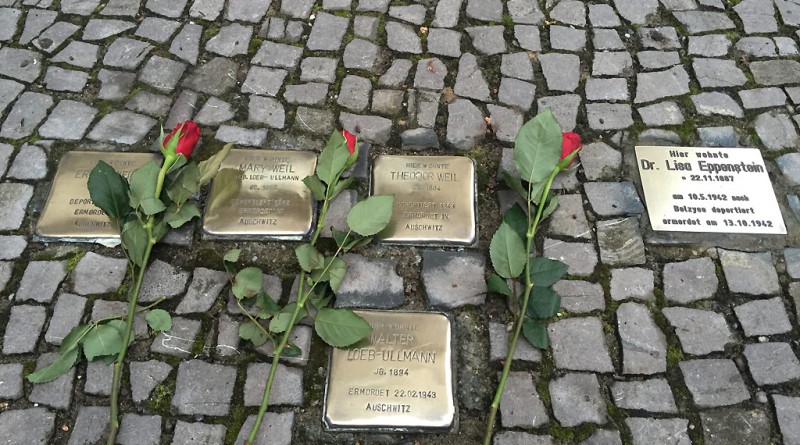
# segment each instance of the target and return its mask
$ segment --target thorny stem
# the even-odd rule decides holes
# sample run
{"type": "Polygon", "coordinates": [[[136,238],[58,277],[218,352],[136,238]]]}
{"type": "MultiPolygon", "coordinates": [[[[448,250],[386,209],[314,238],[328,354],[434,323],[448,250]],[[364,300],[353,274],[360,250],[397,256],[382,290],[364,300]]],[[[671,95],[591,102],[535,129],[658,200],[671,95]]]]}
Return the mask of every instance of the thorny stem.
{"type": "MultiPolygon", "coordinates": [[[[297,302],[286,329],[282,336],[280,341],[273,353],[273,358],[262,400],[255,422],[244,445],[251,445],[255,443],[256,437],[269,405],[269,398],[276,373],[281,356],[289,341],[289,338],[300,312],[304,307],[311,293],[319,282],[315,282],[308,291],[304,293],[304,289],[306,272],[302,271],[299,278],[298,293],[298,297],[297,302]]],[[[311,241],[311,245],[315,246],[324,225],[333,187],[333,185],[329,185],[325,195],[316,230],[311,241]]],[[[329,262],[326,266],[322,273],[323,275],[328,269],[333,262],[329,262]]],[[[333,257],[336,258],[342,249],[341,245],[333,257]]],[[[337,176],[333,184],[337,183],[340,176],[337,176]]]]}
{"type": "MultiPolygon", "coordinates": [[[[121,349],[114,364],[110,405],[110,430],[106,445],[115,445],[119,426],[119,395],[122,377],[122,369],[130,341],[134,319],[137,310],[136,306],[143,282],[147,264],[156,241],[153,235],[153,230],[155,222],[155,216],[151,215],[144,226],[147,236],[148,242],[144,252],[141,265],[138,269],[135,285],[129,296],[129,306],[126,317],[126,324],[121,349]]],[[[154,196],[157,199],[160,195],[168,167],[165,162],[161,167],[154,196]]],[[[134,265],[130,269],[135,270],[134,265]]]]}
{"type": "Polygon", "coordinates": [[[530,272],[531,263],[530,258],[534,242],[534,238],[538,228],[549,192],[555,177],[561,170],[557,167],[550,175],[542,192],[541,199],[534,220],[530,222],[531,186],[529,182],[528,216],[530,225],[526,235],[526,245],[525,286],[521,305],[520,314],[514,322],[514,331],[509,343],[504,365],[498,385],[490,410],[483,441],[483,445],[490,445],[493,433],[493,429],[497,413],[511,367],[518,340],[522,329],[525,313],[533,287],[530,272]]]}

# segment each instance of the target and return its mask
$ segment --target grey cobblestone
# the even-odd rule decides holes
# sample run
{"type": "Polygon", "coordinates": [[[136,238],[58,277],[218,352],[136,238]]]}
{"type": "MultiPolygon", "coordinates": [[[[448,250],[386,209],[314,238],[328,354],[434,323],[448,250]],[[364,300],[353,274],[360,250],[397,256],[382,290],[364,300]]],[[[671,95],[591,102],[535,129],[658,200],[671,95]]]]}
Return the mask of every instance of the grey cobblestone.
{"type": "Polygon", "coordinates": [[[586,423],[606,424],[608,420],[608,415],[606,406],[597,377],[593,374],[584,374],[571,373],[550,382],[549,389],[554,415],[561,425],[565,427],[571,427],[586,423]]]}
{"type": "MultiPolygon", "coordinates": [[[[0,166],[0,290],[7,304],[0,310],[3,336],[23,325],[25,352],[3,355],[0,395],[9,404],[0,416],[0,436],[16,444],[54,442],[76,444],[101,442],[109,423],[107,365],[80,362],[66,385],[35,385],[22,380],[38,354],[56,350],[66,333],[83,321],[124,314],[128,304],[116,294],[125,277],[125,262],[116,251],[89,244],[72,245],[31,237],[60,157],[67,151],[143,152],[156,149],[159,121],[168,129],[190,118],[202,124],[201,160],[229,140],[242,147],[320,151],[331,131],[360,131],[361,155],[354,175],[363,180],[330,206],[328,223],[343,229],[346,213],[368,188],[369,154],[459,154],[473,159],[478,169],[479,237],[469,249],[373,245],[346,257],[352,276],[340,287],[337,306],[457,310],[459,325],[456,389],[460,427],[441,439],[476,443],[497,370],[504,359],[510,326],[504,299],[485,290],[492,215],[519,200],[497,172],[516,174],[511,147],[525,120],[549,107],[564,131],[576,131],[585,143],[577,164],[552,182],[561,205],[542,227],[536,253],[565,260],[570,274],[553,287],[562,296],[558,320],[549,322],[552,357],[524,342],[516,352],[519,386],[506,391],[494,444],[556,444],[552,421],[582,445],[669,444],[745,445],[779,440],[800,442],[793,385],[799,380],[795,328],[800,292],[796,220],[800,207],[794,188],[800,181],[796,158],[800,73],[797,42],[800,11],[786,0],[618,0],[590,3],[573,0],[420,0],[409,2],[382,0],[176,0],[0,0],[0,166]],[[652,230],[632,149],[637,144],[761,149],[780,204],[788,205],[786,237],[685,235],[652,230]],[[25,408],[36,403],[58,406],[58,416],[25,408]],[[18,413],[29,413],[37,427],[15,427],[18,413]],[[623,410],[627,425],[612,425],[607,412],[623,410]],[[552,358],[556,373],[539,373],[541,357],[552,358]],[[77,273],[94,254],[100,258],[95,271],[77,273]],[[106,280],[113,256],[121,267],[106,280]],[[36,312],[20,318],[19,307],[36,312]],[[430,265],[437,254],[442,267],[430,265]]],[[[219,420],[239,416],[243,398],[255,406],[273,345],[254,347],[237,336],[245,317],[234,304],[219,257],[226,247],[243,248],[245,264],[265,267],[268,292],[283,303],[291,244],[238,241],[208,244],[198,221],[171,235],[154,252],[140,305],[167,298],[159,307],[175,314],[173,331],[151,334],[141,312],[135,318],[136,338],[121,398],[126,431],[119,443],[168,443],[244,441],[249,426],[219,420]],[[222,370],[185,378],[187,364],[222,370]],[[198,389],[226,390],[217,406],[198,389]],[[199,283],[203,269],[219,275],[217,282],[199,283]],[[175,406],[152,410],[151,395],[175,406]],[[199,409],[225,414],[187,413],[199,409]]],[[[267,415],[261,443],[430,442],[414,433],[369,435],[322,431],[320,391],[311,388],[327,370],[309,324],[291,331],[302,355],[280,360],[293,376],[288,398],[267,415]]]]}
{"type": "Polygon", "coordinates": [[[757,344],[749,344],[745,346],[744,355],[746,357],[750,372],[755,382],[759,385],[770,385],[783,383],[799,379],[800,377],[800,362],[788,343],[761,343],[757,344]]]}
{"type": "Polygon", "coordinates": [[[78,445],[88,443],[96,443],[102,439],[110,421],[110,408],[102,406],[83,406],[79,408],[77,416],[69,437],[68,445],[78,445]]]}
{"type": "MultiPolygon", "coordinates": [[[[275,377],[273,389],[271,392],[269,401],[270,405],[283,405],[298,406],[303,404],[303,373],[301,369],[279,364],[275,377]]],[[[248,366],[244,390],[244,406],[257,406],[261,404],[265,386],[270,371],[271,363],[253,363],[248,366]]]]}
{"type": "Polygon", "coordinates": [[[162,417],[157,415],[141,415],[126,413],[122,415],[119,432],[117,439],[117,443],[121,445],[159,445],[161,438],[161,433],[162,417]]]}
{"type": "Polygon", "coordinates": [[[599,319],[594,317],[587,318],[569,318],[550,324],[548,329],[556,367],[563,369],[582,371],[591,371],[604,373],[615,372],[611,361],[603,333],[602,325],[599,319]]]}
{"type": "Polygon", "coordinates": [[[171,403],[181,414],[199,414],[213,416],[223,416],[229,413],[236,375],[236,368],[229,366],[210,364],[197,360],[190,360],[183,363],[179,366],[175,393],[171,403]]]}
{"type": "Polygon", "coordinates": [[[504,392],[504,396],[501,400],[500,410],[503,427],[519,427],[528,428],[537,427],[548,423],[548,417],[544,406],[534,385],[530,374],[526,372],[513,372],[509,374],[504,392]]]}
{"type": "MultiPolygon", "coordinates": [[[[67,410],[70,406],[72,400],[76,369],[72,368],[64,374],[52,381],[35,385],[28,396],[28,400],[35,404],[40,404],[48,406],[58,410],[67,410]]],[[[55,361],[58,357],[58,353],[47,353],[41,355],[36,362],[36,370],[41,369],[55,361]]]]}
{"type": "Polygon", "coordinates": [[[54,306],[53,313],[47,330],[44,337],[48,343],[59,345],[69,332],[78,325],[83,316],[87,299],[83,297],[71,294],[65,293],[59,296],[54,306]]]}
{"type": "Polygon", "coordinates": [[[650,412],[673,413],[678,412],[671,389],[667,380],[659,378],[655,378],[650,380],[626,382],[614,382],[612,389],[612,396],[616,405],[621,408],[631,410],[642,410],[650,412]]]}
{"type": "Polygon", "coordinates": [[[701,407],[711,407],[733,405],[750,398],[750,394],[745,385],[733,361],[725,359],[706,359],[685,361],[679,364],[686,384],[696,404],[701,407]]]}
{"type": "Polygon", "coordinates": [[[767,252],[759,253],[748,253],[719,249],[719,254],[726,280],[731,292],[755,295],[776,294],[780,292],[780,288],[776,271],[773,265],[771,254],[767,252]]]}
{"type": "Polygon", "coordinates": [[[31,408],[18,410],[10,410],[0,413],[0,433],[5,439],[6,445],[46,445],[52,435],[55,422],[55,414],[44,408],[35,407],[31,408]]]}
{"type": "Polygon", "coordinates": [[[483,256],[462,253],[457,255],[449,252],[442,252],[427,250],[423,253],[422,278],[431,306],[447,308],[455,308],[470,304],[477,305],[484,303],[487,290],[483,277],[485,262],[483,256]]]}
{"type": "Polygon", "coordinates": [[[671,307],[663,309],[663,313],[667,318],[671,325],[675,327],[675,332],[680,340],[683,351],[696,356],[706,355],[712,352],[723,352],[726,345],[734,340],[723,315],[715,312],[689,308],[671,307]]]}

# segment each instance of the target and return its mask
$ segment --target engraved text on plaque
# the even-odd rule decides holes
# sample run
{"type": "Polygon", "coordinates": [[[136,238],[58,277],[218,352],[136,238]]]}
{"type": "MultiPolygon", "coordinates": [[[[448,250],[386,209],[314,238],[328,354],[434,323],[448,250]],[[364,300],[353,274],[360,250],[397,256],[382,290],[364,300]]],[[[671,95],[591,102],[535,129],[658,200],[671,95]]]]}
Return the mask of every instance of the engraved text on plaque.
{"type": "Polygon", "coordinates": [[[374,327],[368,338],[350,349],[332,349],[325,397],[324,420],[327,428],[353,430],[402,430],[429,431],[450,429],[454,421],[455,413],[453,386],[451,321],[442,313],[426,313],[370,311],[356,311],[374,327]]]}
{"type": "Polygon", "coordinates": [[[759,150],[744,148],[722,148],[660,147],[640,146],[635,149],[650,220],[653,229],[663,231],[771,234],[786,234],[786,228],[769,177],[759,150]]]}
{"type": "Polygon", "coordinates": [[[305,177],[313,174],[316,166],[316,154],[303,151],[280,151],[233,149],[222,164],[220,173],[213,181],[204,217],[204,229],[210,236],[244,238],[258,236],[287,239],[299,239],[308,234],[312,227],[314,209],[311,192],[302,181],[305,177]]]}
{"type": "Polygon", "coordinates": [[[388,227],[380,235],[385,242],[415,244],[441,244],[472,245],[476,240],[475,168],[471,158],[454,156],[404,156],[382,155],[375,160],[372,175],[372,191],[374,195],[395,194],[393,215],[388,227]]]}
{"type": "Polygon", "coordinates": [[[37,235],[44,239],[68,241],[98,241],[119,239],[119,230],[100,209],[93,205],[87,186],[87,182],[90,172],[101,160],[109,164],[127,179],[132,172],[151,161],[159,159],[156,155],[147,153],[65,152],[60,162],[49,194],[36,228],[37,235]]]}

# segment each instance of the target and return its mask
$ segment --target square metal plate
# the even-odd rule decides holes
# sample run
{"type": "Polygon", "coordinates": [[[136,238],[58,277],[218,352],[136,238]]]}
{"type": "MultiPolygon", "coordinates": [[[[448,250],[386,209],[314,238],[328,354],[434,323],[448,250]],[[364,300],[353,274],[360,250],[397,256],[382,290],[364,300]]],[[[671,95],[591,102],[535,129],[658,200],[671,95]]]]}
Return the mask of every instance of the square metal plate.
{"type": "Polygon", "coordinates": [[[349,349],[333,349],[330,358],[323,417],[326,428],[333,430],[438,431],[451,429],[455,420],[455,407],[453,385],[452,321],[442,313],[384,311],[355,311],[369,322],[373,330],[367,339],[349,349]]]}
{"type": "Polygon", "coordinates": [[[314,202],[310,191],[302,181],[306,176],[313,175],[316,167],[316,154],[304,151],[275,151],[267,150],[233,149],[221,165],[221,171],[213,181],[204,216],[204,231],[213,237],[239,239],[247,239],[256,237],[297,240],[309,234],[314,220],[314,202]]]}
{"type": "Polygon", "coordinates": [[[476,218],[476,183],[474,162],[469,157],[447,156],[408,156],[382,155],[375,159],[372,170],[372,195],[395,194],[395,201],[392,219],[387,227],[380,235],[381,240],[388,243],[426,245],[473,245],[477,239],[476,218]]]}
{"type": "Polygon", "coordinates": [[[125,153],[76,151],[65,153],[61,158],[46,202],[36,228],[36,235],[44,240],[93,242],[113,241],[119,239],[119,229],[101,210],[93,205],[87,186],[89,174],[99,161],[104,161],[113,167],[123,176],[127,178],[137,169],[151,161],[158,159],[158,155],[149,153],[125,153]]]}
{"type": "Polygon", "coordinates": [[[635,150],[650,221],[654,231],[664,231],[767,234],[787,234],[786,227],[759,149],[745,148],[713,148],[636,146],[635,150]]]}

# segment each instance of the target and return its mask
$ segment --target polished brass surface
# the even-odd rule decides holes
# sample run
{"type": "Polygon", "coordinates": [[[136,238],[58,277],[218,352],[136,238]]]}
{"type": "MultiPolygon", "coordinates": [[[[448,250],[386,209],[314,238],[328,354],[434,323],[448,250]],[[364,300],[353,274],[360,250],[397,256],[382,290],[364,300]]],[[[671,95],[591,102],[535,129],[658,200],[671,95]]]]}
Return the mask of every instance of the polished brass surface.
{"type": "Polygon", "coordinates": [[[637,160],[652,230],[661,231],[772,234],[786,234],[786,228],[760,151],[756,149],[740,148],[712,148],[635,146],[637,160]]]}
{"type": "Polygon", "coordinates": [[[282,151],[233,149],[223,163],[219,174],[213,181],[204,217],[204,229],[207,234],[219,237],[244,238],[261,237],[281,239],[300,239],[309,233],[312,227],[314,207],[311,192],[302,181],[304,177],[315,174],[316,154],[303,151],[282,151]]]}
{"type": "Polygon", "coordinates": [[[395,201],[392,219],[389,225],[379,236],[384,242],[427,245],[432,244],[473,245],[477,238],[476,227],[475,167],[471,158],[454,156],[406,156],[384,155],[375,159],[372,172],[372,191],[373,195],[395,194],[395,201]]]}
{"type": "Polygon", "coordinates": [[[424,431],[448,430],[453,424],[455,417],[452,359],[452,328],[450,319],[445,314],[386,311],[356,311],[374,327],[368,338],[350,349],[333,349],[331,354],[324,409],[324,423],[328,429],[361,430],[424,431]]]}
{"type": "Polygon", "coordinates": [[[119,239],[119,230],[100,209],[92,204],[87,186],[89,174],[99,161],[103,160],[127,178],[133,171],[158,157],[154,154],[142,153],[79,152],[66,152],[62,157],[57,169],[49,194],[36,228],[36,234],[43,239],[69,241],[98,241],[119,239]]]}

